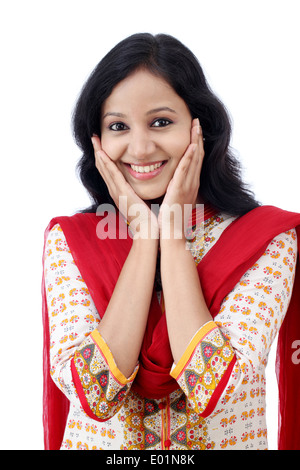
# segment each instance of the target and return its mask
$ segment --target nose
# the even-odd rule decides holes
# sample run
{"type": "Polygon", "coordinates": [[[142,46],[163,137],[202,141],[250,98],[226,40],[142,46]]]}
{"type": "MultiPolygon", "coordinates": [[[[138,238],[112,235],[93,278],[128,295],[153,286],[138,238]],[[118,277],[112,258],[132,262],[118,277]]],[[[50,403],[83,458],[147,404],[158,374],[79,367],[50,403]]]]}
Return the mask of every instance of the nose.
{"type": "Polygon", "coordinates": [[[134,132],[132,132],[130,138],[127,149],[129,156],[136,160],[145,160],[155,151],[156,145],[150,137],[147,131],[137,130],[134,132]]]}

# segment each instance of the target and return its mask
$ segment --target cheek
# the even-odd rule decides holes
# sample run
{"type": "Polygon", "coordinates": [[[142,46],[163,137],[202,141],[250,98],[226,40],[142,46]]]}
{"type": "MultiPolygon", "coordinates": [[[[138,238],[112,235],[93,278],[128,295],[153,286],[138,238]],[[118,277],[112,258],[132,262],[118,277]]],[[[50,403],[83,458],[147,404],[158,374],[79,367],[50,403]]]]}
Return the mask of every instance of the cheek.
{"type": "Polygon", "coordinates": [[[102,148],[107,155],[114,161],[117,161],[120,157],[122,153],[122,150],[120,144],[114,139],[108,138],[105,134],[101,136],[101,144],[102,148]]]}
{"type": "Polygon", "coordinates": [[[175,139],[173,136],[172,143],[170,144],[170,148],[172,148],[172,157],[178,161],[181,159],[190,143],[190,132],[191,131],[187,130],[176,134],[175,139]]]}

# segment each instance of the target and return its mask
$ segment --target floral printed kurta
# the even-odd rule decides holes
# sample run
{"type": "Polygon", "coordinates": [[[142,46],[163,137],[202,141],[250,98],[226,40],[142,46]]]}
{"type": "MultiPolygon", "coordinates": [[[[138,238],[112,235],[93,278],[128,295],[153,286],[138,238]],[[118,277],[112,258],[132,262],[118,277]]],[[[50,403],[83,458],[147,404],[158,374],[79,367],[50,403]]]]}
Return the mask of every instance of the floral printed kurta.
{"type": "MultiPolygon", "coordinates": [[[[217,316],[197,331],[179,362],[172,367],[171,374],[178,383],[178,389],[165,398],[156,400],[144,399],[130,389],[138,370],[138,364],[131,377],[125,377],[119,369],[109,348],[97,329],[100,318],[86,285],[74,261],[60,226],[56,224],[48,235],[45,254],[45,276],[50,328],[51,375],[56,384],[67,397],[71,404],[61,449],[118,449],[169,450],[236,449],[266,449],[268,445],[265,411],[265,369],[270,348],[283,320],[289,303],[293,285],[297,250],[296,231],[292,230],[279,235],[271,242],[263,256],[248,270],[224,300],[217,316]]],[[[198,227],[195,239],[187,244],[197,264],[218,240],[224,230],[234,219],[224,214],[217,214],[198,227]]]]}

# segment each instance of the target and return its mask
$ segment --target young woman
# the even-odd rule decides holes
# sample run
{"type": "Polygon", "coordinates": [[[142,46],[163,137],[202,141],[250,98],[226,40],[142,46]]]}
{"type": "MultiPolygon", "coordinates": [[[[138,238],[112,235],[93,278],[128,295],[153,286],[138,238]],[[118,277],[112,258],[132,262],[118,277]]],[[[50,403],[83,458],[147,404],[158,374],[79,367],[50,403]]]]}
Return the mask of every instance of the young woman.
{"type": "Polygon", "coordinates": [[[52,220],[45,234],[43,295],[45,334],[44,424],[46,448],[79,449],[191,450],[214,449],[267,449],[267,435],[265,411],[265,370],[271,345],[279,330],[278,370],[280,393],[280,448],[299,448],[299,439],[292,418],[296,412],[293,394],[297,389],[297,355],[293,356],[300,334],[297,308],[300,304],[296,287],[297,235],[300,216],[271,207],[260,206],[241,180],[238,163],[229,151],[230,123],[224,107],[209,88],[197,59],[175,38],[165,35],[136,34],[122,41],[101,60],[83,88],[74,113],[74,135],[83,153],[79,166],[80,176],[93,201],[92,208],[70,217],[59,217],[52,220]]]}

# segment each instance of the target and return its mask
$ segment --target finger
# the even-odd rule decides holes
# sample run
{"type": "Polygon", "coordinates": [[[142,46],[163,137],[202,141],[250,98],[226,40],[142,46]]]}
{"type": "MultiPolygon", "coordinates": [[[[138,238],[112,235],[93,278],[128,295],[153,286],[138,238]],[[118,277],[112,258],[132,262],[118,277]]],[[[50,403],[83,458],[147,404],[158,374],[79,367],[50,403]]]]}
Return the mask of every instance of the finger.
{"type": "Polygon", "coordinates": [[[201,155],[199,151],[199,145],[195,144],[191,144],[191,146],[193,146],[191,150],[191,159],[185,175],[185,184],[189,187],[193,187],[196,182],[200,180],[200,172],[202,160],[201,155]]]}
{"type": "Polygon", "coordinates": [[[102,148],[100,138],[96,135],[94,134],[92,138],[91,138],[94,150],[95,159],[96,167],[97,165],[97,164],[103,168],[103,165],[100,165],[107,161],[107,159],[111,160],[102,148]]]}
{"type": "Polygon", "coordinates": [[[102,150],[101,142],[99,136],[98,136],[95,134],[94,133],[91,139],[93,146],[95,154],[98,151],[102,150]]]}
{"type": "Polygon", "coordinates": [[[202,127],[198,118],[193,120],[191,130],[191,142],[194,143],[198,144],[201,151],[202,152],[204,152],[204,142],[203,131],[202,127]]]}
{"type": "Polygon", "coordinates": [[[195,152],[199,142],[199,138],[200,128],[199,120],[196,118],[197,119],[193,119],[191,129],[191,139],[190,143],[185,152],[180,160],[176,170],[178,170],[178,174],[180,172],[184,172],[188,171],[190,165],[194,157],[195,152]]]}
{"type": "Polygon", "coordinates": [[[191,143],[183,157],[182,168],[186,170],[190,170],[192,172],[200,168],[201,167],[204,155],[203,136],[203,132],[198,117],[192,121],[191,132],[191,143]]]}
{"type": "Polygon", "coordinates": [[[116,167],[114,163],[105,152],[102,148],[101,143],[99,136],[95,135],[91,138],[94,150],[95,159],[95,163],[97,168],[101,174],[101,175],[107,184],[107,182],[111,183],[114,179],[112,173],[116,167]]]}
{"type": "Polygon", "coordinates": [[[193,172],[200,177],[200,172],[202,167],[203,161],[205,154],[203,143],[203,135],[201,126],[195,126],[193,129],[193,141],[197,141],[197,146],[195,154],[195,158],[194,158],[192,163],[191,164],[191,171],[193,172]]]}
{"type": "Polygon", "coordinates": [[[108,188],[110,194],[116,203],[118,204],[117,200],[120,194],[123,194],[125,191],[125,186],[126,182],[122,174],[116,166],[114,162],[103,152],[99,151],[96,155],[99,163],[99,170],[108,188]]]}
{"type": "Polygon", "coordinates": [[[103,177],[102,172],[102,168],[103,168],[101,156],[101,152],[103,152],[100,139],[97,135],[94,134],[91,139],[94,150],[95,162],[95,164],[97,168],[103,177]]]}
{"type": "Polygon", "coordinates": [[[191,134],[191,144],[187,150],[186,157],[186,162],[189,164],[184,168],[186,168],[186,172],[184,176],[186,185],[190,187],[199,184],[200,178],[200,174],[204,155],[203,140],[203,135],[201,126],[198,119],[194,119],[192,123],[191,134]]]}
{"type": "Polygon", "coordinates": [[[121,188],[124,183],[126,183],[126,181],[123,175],[116,165],[105,152],[101,151],[100,150],[99,155],[103,168],[107,175],[109,176],[116,186],[121,188]]]}
{"type": "Polygon", "coordinates": [[[194,154],[197,148],[197,144],[190,144],[187,149],[185,153],[179,162],[179,163],[174,173],[173,178],[174,184],[178,184],[176,185],[181,186],[184,184],[188,174],[190,170],[191,164],[193,160],[194,156],[194,154]]]}
{"type": "Polygon", "coordinates": [[[95,163],[97,168],[101,175],[105,180],[110,179],[110,175],[108,170],[107,172],[106,166],[103,159],[102,153],[99,150],[95,155],[95,163]]]}
{"type": "MultiPolygon", "coordinates": [[[[141,201],[136,194],[133,189],[130,185],[126,180],[124,176],[115,163],[105,152],[101,151],[99,152],[100,156],[103,173],[104,172],[107,182],[108,189],[116,204],[119,208],[119,196],[126,196],[128,199],[128,204],[130,207],[130,204],[136,202],[140,203],[141,201]]],[[[123,215],[127,217],[124,213],[123,215]]]]}
{"type": "Polygon", "coordinates": [[[182,170],[187,171],[188,171],[189,168],[194,158],[195,154],[195,153],[197,150],[197,144],[191,143],[188,147],[185,153],[179,163],[178,167],[181,167],[182,170]]]}
{"type": "Polygon", "coordinates": [[[199,144],[199,137],[201,133],[201,128],[200,123],[198,118],[197,118],[192,121],[191,134],[191,143],[199,144]]]}
{"type": "Polygon", "coordinates": [[[194,143],[198,144],[200,147],[201,149],[203,146],[203,140],[204,142],[203,134],[203,130],[200,124],[200,122],[198,118],[193,120],[191,131],[191,142],[194,143]]]}
{"type": "Polygon", "coordinates": [[[94,151],[95,161],[95,165],[106,185],[112,198],[114,199],[114,195],[116,191],[116,187],[114,182],[114,178],[112,177],[111,172],[107,164],[111,160],[103,150],[101,144],[100,138],[94,134],[91,140],[92,140],[94,151]]]}

